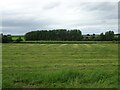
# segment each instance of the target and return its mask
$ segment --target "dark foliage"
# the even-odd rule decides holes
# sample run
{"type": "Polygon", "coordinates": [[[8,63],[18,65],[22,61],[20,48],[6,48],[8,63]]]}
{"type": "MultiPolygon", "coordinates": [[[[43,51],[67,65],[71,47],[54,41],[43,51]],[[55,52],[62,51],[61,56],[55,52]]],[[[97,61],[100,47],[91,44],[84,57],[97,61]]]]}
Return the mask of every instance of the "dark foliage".
{"type": "Polygon", "coordinates": [[[102,33],[99,35],[94,35],[96,34],[90,35],[91,34],[84,35],[83,36],[81,31],[76,29],[72,30],[60,29],[56,29],[58,30],[49,30],[33,31],[29,32],[25,34],[25,40],[28,41],[44,40],[47,41],[47,40],[52,41],[52,40],[55,41],[114,41],[112,40],[118,41],[120,37],[120,36],[116,35],[116,37],[113,31],[108,31],[104,33],[106,34],[102,33]]]}
{"type": "MultiPolygon", "coordinates": [[[[26,41],[120,41],[120,34],[114,34],[114,32],[113,31],[109,31],[105,32],[105,33],[106,34],[102,33],[99,35],[94,34],[90,35],[91,34],[82,35],[82,32],[81,31],[77,29],[71,30],[62,29],[59,29],[55,30],[49,30],[33,31],[26,33],[24,37],[26,41]]],[[[9,42],[20,43],[22,41],[24,40],[22,39],[20,35],[16,40],[14,40],[13,42],[12,37],[11,35],[5,35],[1,34],[0,37],[0,41],[3,43],[11,43],[9,42]]]]}
{"type": "Polygon", "coordinates": [[[1,34],[2,39],[2,43],[9,43],[13,41],[12,38],[12,36],[10,35],[5,35],[1,34]]]}
{"type": "Polygon", "coordinates": [[[20,42],[24,40],[19,36],[16,40],[15,42],[19,43],[20,42]]]}
{"type": "Polygon", "coordinates": [[[58,30],[52,30],[46,31],[48,30],[35,31],[29,32],[25,34],[25,40],[29,41],[32,40],[50,40],[65,41],[78,41],[82,40],[82,35],[81,31],[76,29],[72,30],[60,29],[56,29],[58,30]]]}

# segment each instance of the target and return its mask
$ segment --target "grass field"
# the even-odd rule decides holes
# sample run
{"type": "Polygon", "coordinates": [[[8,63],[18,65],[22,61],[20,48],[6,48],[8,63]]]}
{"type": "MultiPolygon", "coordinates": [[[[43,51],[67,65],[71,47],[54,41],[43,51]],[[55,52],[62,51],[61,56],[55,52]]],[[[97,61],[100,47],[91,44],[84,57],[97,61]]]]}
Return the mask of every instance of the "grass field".
{"type": "Polygon", "coordinates": [[[116,44],[3,44],[3,88],[32,88],[113,88],[118,87],[118,66],[117,68],[118,62],[118,45],[116,44]]]}
{"type": "Polygon", "coordinates": [[[21,37],[21,38],[24,42],[25,40],[24,36],[20,35],[20,36],[12,36],[12,40],[14,40],[14,41],[18,39],[20,37],[21,37]]]}

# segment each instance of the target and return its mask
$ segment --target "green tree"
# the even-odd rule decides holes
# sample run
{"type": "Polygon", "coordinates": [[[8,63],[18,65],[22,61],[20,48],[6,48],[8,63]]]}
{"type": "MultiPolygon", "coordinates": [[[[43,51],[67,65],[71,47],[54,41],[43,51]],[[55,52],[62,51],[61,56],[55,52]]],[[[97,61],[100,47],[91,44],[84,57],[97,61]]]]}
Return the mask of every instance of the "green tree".
{"type": "Polygon", "coordinates": [[[114,40],[114,32],[113,31],[109,31],[105,33],[105,40],[110,41],[114,40]]]}
{"type": "Polygon", "coordinates": [[[95,34],[93,34],[92,36],[91,34],[90,40],[94,41],[95,39],[95,34]]]}
{"type": "Polygon", "coordinates": [[[101,41],[104,41],[105,40],[105,36],[102,32],[99,37],[100,42],[101,41]]]}
{"type": "Polygon", "coordinates": [[[17,44],[18,43],[22,41],[24,40],[20,37],[22,36],[19,36],[16,40],[17,44]]]}
{"type": "Polygon", "coordinates": [[[25,40],[29,41],[30,40],[54,40],[65,41],[69,40],[67,41],[77,41],[82,40],[82,35],[81,31],[76,29],[72,30],[60,29],[56,29],[58,30],[44,30],[38,31],[40,30],[36,31],[32,31],[25,34],[25,40]]]}
{"type": "Polygon", "coordinates": [[[10,35],[3,35],[2,33],[2,43],[9,43],[13,41],[12,38],[12,36],[10,35]]]}

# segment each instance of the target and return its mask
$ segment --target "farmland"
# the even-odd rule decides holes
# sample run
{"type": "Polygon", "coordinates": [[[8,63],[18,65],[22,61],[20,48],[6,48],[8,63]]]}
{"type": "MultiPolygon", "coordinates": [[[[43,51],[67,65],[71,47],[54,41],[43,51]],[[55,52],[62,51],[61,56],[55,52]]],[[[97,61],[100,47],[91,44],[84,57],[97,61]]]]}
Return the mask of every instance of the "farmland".
{"type": "Polygon", "coordinates": [[[15,36],[16,35],[12,36],[12,40],[15,40],[19,38],[20,36],[23,41],[25,41],[25,40],[24,36],[21,35],[15,36]]]}
{"type": "Polygon", "coordinates": [[[118,44],[66,44],[16,44],[12,43],[10,44],[3,44],[3,62],[3,78],[3,88],[116,88],[118,84],[118,66],[117,68],[118,62],[118,44]]]}

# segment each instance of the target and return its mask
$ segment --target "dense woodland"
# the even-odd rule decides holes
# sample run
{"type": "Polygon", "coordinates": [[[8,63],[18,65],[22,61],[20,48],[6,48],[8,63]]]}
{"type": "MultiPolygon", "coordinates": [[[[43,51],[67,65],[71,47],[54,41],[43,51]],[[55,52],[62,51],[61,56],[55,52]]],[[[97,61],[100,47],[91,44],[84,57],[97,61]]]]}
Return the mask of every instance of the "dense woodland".
{"type": "MultiPolygon", "coordinates": [[[[29,32],[24,35],[25,41],[42,41],[40,40],[47,41],[120,41],[120,34],[114,34],[114,31],[108,31],[104,33],[100,33],[100,35],[94,35],[96,34],[89,35],[91,34],[84,35],[83,36],[81,31],[77,29],[71,30],[62,29],[58,29],[56,30],[41,30],[33,31],[29,32]]],[[[3,43],[17,42],[18,43],[24,40],[21,38],[21,36],[17,36],[19,37],[15,40],[12,40],[12,36],[10,35],[5,35],[1,34],[1,38],[3,43]]]]}
{"type": "Polygon", "coordinates": [[[65,29],[61,29],[59,30],[48,30],[50,31],[45,30],[39,31],[35,31],[29,32],[25,34],[25,38],[27,41],[30,40],[50,40],[65,41],[78,41],[82,40],[83,37],[81,31],[79,30],[68,30],[68,31],[65,29]]]}

